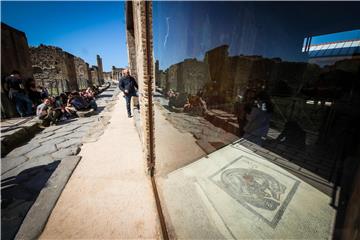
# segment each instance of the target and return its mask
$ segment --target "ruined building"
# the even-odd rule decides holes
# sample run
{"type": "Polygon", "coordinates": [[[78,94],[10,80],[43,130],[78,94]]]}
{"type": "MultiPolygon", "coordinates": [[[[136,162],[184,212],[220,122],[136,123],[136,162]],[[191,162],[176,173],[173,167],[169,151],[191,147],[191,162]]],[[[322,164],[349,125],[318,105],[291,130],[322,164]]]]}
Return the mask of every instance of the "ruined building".
{"type": "Polygon", "coordinates": [[[69,53],[65,52],[60,48],[52,46],[41,45],[38,47],[31,47],[30,50],[31,61],[33,65],[34,75],[35,79],[38,84],[48,88],[50,94],[58,94],[61,92],[70,91],[79,89],[77,79],[75,64],[75,57],[69,53]]]}
{"type": "MultiPolygon", "coordinates": [[[[82,59],[62,50],[61,48],[53,46],[47,46],[42,44],[37,47],[29,47],[25,33],[11,27],[1,22],[1,48],[2,53],[1,55],[2,61],[1,65],[2,81],[14,70],[18,70],[21,74],[24,80],[31,78],[35,79],[37,85],[46,87],[51,95],[56,95],[62,92],[84,89],[92,85],[101,85],[104,81],[103,68],[101,56],[97,55],[97,66],[93,66],[89,69],[89,64],[82,59]]],[[[1,92],[2,117],[13,117],[17,116],[14,106],[14,103],[10,101],[2,85],[1,92]]]]}
{"type": "Polygon", "coordinates": [[[103,72],[104,80],[107,81],[111,81],[112,80],[111,76],[111,72],[103,72]]]}
{"type": "Polygon", "coordinates": [[[285,62],[280,59],[271,59],[258,56],[229,56],[227,45],[223,45],[206,52],[203,62],[195,59],[187,59],[182,62],[172,65],[164,71],[156,68],[157,85],[161,88],[167,90],[171,89],[193,95],[200,91],[205,91],[209,95],[217,96],[222,99],[217,99],[217,103],[224,103],[234,101],[237,95],[241,94],[248,88],[268,88],[272,94],[278,94],[290,96],[295,95],[300,86],[306,83],[312,82],[320,75],[320,67],[314,64],[294,62],[285,62]]]}
{"type": "Polygon", "coordinates": [[[112,66],[111,74],[111,78],[114,80],[120,80],[120,79],[122,76],[122,70],[123,72],[124,68],[117,68],[114,66],[112,66]]]}
{"type": "Polygon", "coordinates": [[[97,61],[100,67],[94,65],[89,71],[89,65],[84,60],[69,53],[57,47],[42,45],[38,47],[31,47],[30,50],[31,59],[34,71],[34,77],[38,84],[42,85],[48,88],[52,94],[57,94],[61,92],[85,89],[92,84],[99,85],[103,83],[103,76],[102,67],[102,61],[99,55],[97,55],[97,61]]]}
{"type": "Polygon", "coordinates": [[[8,98],[6,93],[3,88],[3,84],[4,78],[10,74],[14,70],[18,70],[24,78],[28,78],[33,77],[32,67],[27,39],[25,33],[9,26],[1,22],[1,77],[2,81],[1,88],[1,117],[13,117],[17,115],[15,108],[8,98]]]}
{"type": "Polygon", "coordinates": [[[88,64],[82,59],[78,57],[75,57],[75,67],[76,71],[77,81],[79,88],[79,89],[83,89],[87,88],[91,84],[88,71],[88,64]]]}
{"type": "Polygon", "coordinates": [[[99,75],[99,71],[97,66],[92,66],[90,69],[90,74],[91,78],[90,80],[93,85],[100,85],[99,75]]]}
{"type": "Polygon", "coordinates": [[[103,84],[104,82],[103,69],[102,58],[98,55],[97,54],[97,59],[98,75],[98,80],[99,84],[97,85],[103,84]]]}

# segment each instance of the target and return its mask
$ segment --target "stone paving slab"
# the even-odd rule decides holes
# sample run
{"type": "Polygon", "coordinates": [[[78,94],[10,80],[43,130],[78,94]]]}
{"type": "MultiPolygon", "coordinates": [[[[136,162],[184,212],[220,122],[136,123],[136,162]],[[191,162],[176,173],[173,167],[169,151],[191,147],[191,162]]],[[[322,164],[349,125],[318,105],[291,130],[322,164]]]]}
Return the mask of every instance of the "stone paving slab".
{"type": "Polygon", "coordinates": [[[76,166],[79,162],[81,158],[80,156],[70,156],[63,159],[60,164],[47,182],[46,187],[42,190],[33,206],[29,211],[26,216],[15,238],[16,239],[37,239],[41,233],[46,223],[48,218],[58,199],[62,191],[76,166]]]}
{"type": "Polygon", "coordinates": [[[42,129],[39,126],[39,122],[34,119],[27,122],[12,130],[7,131],[1,134],[1,156],[3,157],[15,148],[19,146],[31,138],[38,132],[42,129]]]}

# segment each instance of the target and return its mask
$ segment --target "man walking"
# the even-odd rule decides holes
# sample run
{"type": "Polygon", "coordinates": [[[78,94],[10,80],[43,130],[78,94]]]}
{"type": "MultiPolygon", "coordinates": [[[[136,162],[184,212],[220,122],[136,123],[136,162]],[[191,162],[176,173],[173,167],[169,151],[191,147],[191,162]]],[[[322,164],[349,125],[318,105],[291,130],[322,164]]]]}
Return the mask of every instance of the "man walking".
{"type": "MultiPolygon", "coordinates": [[[[137,93],[138,87],[138,85],[134,78],[132,76],[131,77],[128,69],[124,69],[123,72],[123,76],[120,80],[119,82],[119,86],[120,90],[124,93],[124,97],[126,101],[127,111],[129,119],[130,118],[132,117],[131,112],[131,98],[134,97],[138,97],[138,91],[137,93]]],[[[137,103],[137,109],[139,109],[139,105],[137,103]]]]}

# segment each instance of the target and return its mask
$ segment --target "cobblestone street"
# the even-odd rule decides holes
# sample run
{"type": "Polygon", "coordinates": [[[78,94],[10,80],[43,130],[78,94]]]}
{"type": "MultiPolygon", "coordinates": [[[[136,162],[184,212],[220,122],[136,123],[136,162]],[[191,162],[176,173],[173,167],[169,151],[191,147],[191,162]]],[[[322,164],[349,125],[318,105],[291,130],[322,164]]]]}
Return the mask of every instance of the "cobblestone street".
{"type": "MultiPolygon", "coordinates": [[[[6,208],[2,209],[2,224],[4,236],[12,236],[17,230],[24,217],[36,199],[37,195],[45,185],[52,172],[56,169],[63,159],[80,154],[82,144],[88,142],[95,142],[103,134],[104,130],[110,119],[110,112],[114,106],[118,89],[112,86],[99,95],[96,101],[98,106],[98,111],[91,116],[67,120],[56,125],[48,127],[36,135],[29,141],[22,146],[14,149],[2,159],[2,198],[6,203],[6,208]]],[[[73,161],[78,161],[80,158],[73,158],[73,161]]],[[[68,174],[64,171],[62,174],[68,174]]],[[[74,163],[73,167],[77,166],[74,163]]]]}

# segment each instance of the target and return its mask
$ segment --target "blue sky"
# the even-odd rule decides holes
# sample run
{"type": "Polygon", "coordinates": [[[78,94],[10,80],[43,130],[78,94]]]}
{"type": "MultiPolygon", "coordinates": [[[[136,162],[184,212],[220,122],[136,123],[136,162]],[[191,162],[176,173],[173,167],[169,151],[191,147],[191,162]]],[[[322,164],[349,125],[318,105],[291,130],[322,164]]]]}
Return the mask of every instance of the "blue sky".
{"type": "MultiPolygon", "coordinates": [[[[287,61],[307,61],[309,55],[302,53],[303,41],[305,37],[360,29],[360,2],[247,2],[166,2],[154,2],[153,13],[155,58],[159,59],[160,68],[164,69],[172,64],[182,61],[186,58],[196,58],[203,61],[205,52],[220,45],[229,44],[229,55],[259,55],[271,58],[278,57],[287,61]]],[[[339,35],[330,35],[318,39],[339,40],[339,35]]],[[[343,34],[342,37],[349,38],[351,34],[343,34]]]]}
{"type": "MultiPolygon", "coordinates": [[[[201,2],[179,1],[175,2],[153,1],[153,8],[154,50],[155,58],[159,60],[161,70],[187,58],[196,58],[203,61],[205,52],[211,49],[224,44],[229,45],[229,55],[261,55],[267,57],[278,57],[288,61],[307,61],[307,55],[302,53],[303,41],[305,37],[360,29],[360,2],[201,2]]],[[[2,21],[26,33],[30,45],[36,46],[41,43],[60,47],[69,52],[84,59],[89,63],[95,65],[97,53],[103,58],[104,70],[109,71],[112,65],[123,67],[128,65],[126,45],[124,7],[124,2],[90,2],[7,2],[1,1],[2,21]]]]}
{"type": "Polygon", "coordinates": [[[5,2],[1,1],[1,7],[2,22],[20,30],[25,32],[30,46],[37,46],[42,43],[48,45],[52,45],[57,46],[73,54],[82,58],[90,64],[96,65],[96,55],[98,54],[103,58],[104,71],[109,71],[112,65],[119,67],[123,67],[128,65],[127,60],[126,40],[125,31],[124,2],[5,2]]]}

